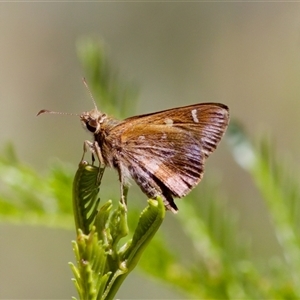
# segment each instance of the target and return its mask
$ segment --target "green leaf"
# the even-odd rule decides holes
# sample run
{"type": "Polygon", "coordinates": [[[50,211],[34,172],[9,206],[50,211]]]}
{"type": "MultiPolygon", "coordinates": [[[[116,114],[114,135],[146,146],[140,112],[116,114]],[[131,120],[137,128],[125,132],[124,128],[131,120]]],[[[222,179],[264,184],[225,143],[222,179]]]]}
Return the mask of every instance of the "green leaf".
{"type": "Polygon", "coordinates": [[[89,164],[85,161],[81,161],[75,176],[73,184],[73,206],[76,230],[81,229],[85,235],[89,233],[97,215],[100,198],[97,199],[100,183],[99,178],[102,177],[104,170],[89,164]]]}

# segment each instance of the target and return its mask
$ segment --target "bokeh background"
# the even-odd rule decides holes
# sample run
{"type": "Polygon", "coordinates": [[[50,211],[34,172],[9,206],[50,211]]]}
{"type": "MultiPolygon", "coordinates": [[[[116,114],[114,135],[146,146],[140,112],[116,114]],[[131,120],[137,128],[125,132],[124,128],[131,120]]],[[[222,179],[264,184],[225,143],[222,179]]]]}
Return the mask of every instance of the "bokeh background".
{"type": "MultiPolygon", "coordinates": [[[[92,103],[81,81],[85,75],[76,54],[76,44],[80,38],[91,37],[104,40],[108,48],[113,65],[120,70],[122,77],[139,86],[139,99],[137,109],[132,114],[152,112],[168,108],[201,102],[222,102],[230,107],[232,119],[240,120],[253,141],[265,134],[272,137],[277,154],[294,167],[299,164],[300,86],[300,3],[235,2],[231,3],[155,2],[45,3],[0,3],[0,146],[9,141],[13,142],[20,159],[45,174],[51,162],[57,159],[65,162],[75,169],[81,157],[83,140],[91,137],[82,129],[78,117],[42,116],[36,119],[35,114],[42,108],[79,113],[92,108],[92,103]]],[[[63,299],[77,294],[70,279],[72,275],[67,262],[74,260],[70,242],[75,236],[71,231],[0,223],[0,298],[42,298],[63,299]]],[[[221,191],[228,199],[228,205],[239,213],[241,227],[253,239],[252,250],[259,261],[278,252],[278,244],[272,233],[270,221],[263,203],[249,176],[240,169],[233,159],[224,141],[208,161],[206,176],[219,183],[221,191]]],[[[181,298],[180,294],[167,289],[136,272],[125,281],[118,298],[142,298],[146,293],[149,298],[181,298]]],[[[169,214],[165,223],[171,222],[174,217],[169,214]]],[[[117,185],[117,175],[113,179],[117,185]]]]}

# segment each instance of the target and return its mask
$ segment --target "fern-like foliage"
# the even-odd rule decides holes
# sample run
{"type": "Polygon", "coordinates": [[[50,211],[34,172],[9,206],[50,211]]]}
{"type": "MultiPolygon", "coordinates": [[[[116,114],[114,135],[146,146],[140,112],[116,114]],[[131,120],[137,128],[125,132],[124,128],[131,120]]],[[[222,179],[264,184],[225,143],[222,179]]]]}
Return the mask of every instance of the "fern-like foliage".
{"type": "Polygon", "coordinates": [[[72,204],[70,200],[70,194],[72,190],[72,179],[73,175],[70,168],[57,162],[52,165],[48,174],[42,175],[33,168],[19,161],[12,144],[8,143],[4,148],[0,156],[0,174],[2,182],[0,192],[0,220],[4,220],[12,222],[24,222],[32,224],[42,224],[47,226],[70,227],[72,218],[72,204]]]}
{"type": "Polygon", "coordinates": [[[299,235],[300,221],[299,217],[300,213],[300,193],[298,181],[288,170],[280,158],[275,155],[272,144],[266,138],[262,139],[257,149],[253,146],[243,129],[238,123],[233,123],[230,128],[229,135],[229,140],[233,154],[237,162],[247,171],[251,174],[269,209],[270,216],[273,221],[273,226],[284,255],[285,261],[281,263],[280,272],[276,271],[276,277],[274,285],[276,287],[275,291],[286,291],[287,295],[280,295],[285,297],[300,298],[299,280],[300,268],[300,237],[299,235]]]}
{"type": "Polygon", "coordinates": [[[98,210],[99,198],[97,198],[102,175],[104,170],[98,168],[83,161],[79,165],[73,184],[73,198],[75,222],[78,233],[77,240],[73,245],[77,263],[77,267],[71,263],[71,267],[75,276],[74,280],[80,299],[103,300],[112,300],[124,280],[137,264],[143,252],[161,225],[165,215],[165,209],[162,199],[153,200],[149,200],[149,205],[141,214],[138,223],[131,240],[120,246],[119,244],[120,240],[128,235],[127,214],[127,209],[125,205],[120,202],[118,208],[114,210],[111,201],[107,202],[98,210]]]}

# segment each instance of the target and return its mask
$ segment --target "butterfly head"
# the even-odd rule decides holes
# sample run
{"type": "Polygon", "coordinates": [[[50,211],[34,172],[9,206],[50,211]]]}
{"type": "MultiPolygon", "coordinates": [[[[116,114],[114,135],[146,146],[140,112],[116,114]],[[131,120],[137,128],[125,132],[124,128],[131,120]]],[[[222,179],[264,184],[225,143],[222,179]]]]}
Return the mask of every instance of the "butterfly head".
{"type": "Polygon", "coordinates": [[[80,119],[83,125],[86,129],[94,134],[100,133],[101,127],[105,119],[107,119],[107,115],[102,113],[96,109],[94,109],[88,112],[84,112],[80,115],[80,119]]]}

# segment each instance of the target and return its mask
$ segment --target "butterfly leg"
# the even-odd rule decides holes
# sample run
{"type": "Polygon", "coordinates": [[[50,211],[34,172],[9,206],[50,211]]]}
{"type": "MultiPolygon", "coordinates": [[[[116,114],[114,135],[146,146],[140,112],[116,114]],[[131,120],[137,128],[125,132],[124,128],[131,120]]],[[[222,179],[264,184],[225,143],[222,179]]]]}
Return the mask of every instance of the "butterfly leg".
{"type": "Polygon", "coordinates": [[[120,190],[121,188],[121,201],[123,205],[127,208],[127,200],[128,190],[129,190],[128,186],[124,185],[121,183],[120,187],[121,186],[120,190]]]}
{"type": "Polygon", "coordinates": [[[96,141],[92,142],[86,140],[83,147],[84,149],[82,160],[83,161],[84,156],[88,149],[91,151],[92,155],[92,165],[93,165],[95,161],[95,156],[93,155],[96,155],[99,162],[99,170],[97,178],[97,182],[100,184],[105,168],[105,164],[102,155],[101,150],[97,142],[96,141]]]}
{"type": "Polygon", "coordinates": [[[95,156],[95,153],[99,161],[99,163],[101,167],[105,165],[104,162],[101,152],[101,150],[97,142],[96,141],[92,142],[87,140],[85,141],[84,142],[83,149],[84,151],[82,159],[83,161],[84,156],[88,149],[91,151],[92,155],[92,164],[94,164],[95,160],[94,154],[95,156]]]}
{"type": "Polygon", "coordinates": [[[127,196],[129,188],[128,184],[126,184],[126,177],[123,175],[126,174],[126,166],[125,168],[122,164],[118,163],[117,165],[118,175],[119,173],[120,189],[120,193],[121,197],[120,201],[124,206],[127,211],[127,196]]]}
{"type": "Polygon", "coordinates": [[[81,160],[81,164],[84,160],[84,157],[87,151],[88,146],[87,143],[89,141],[85,141],[83,145],[83,154],[81,160]]]}

